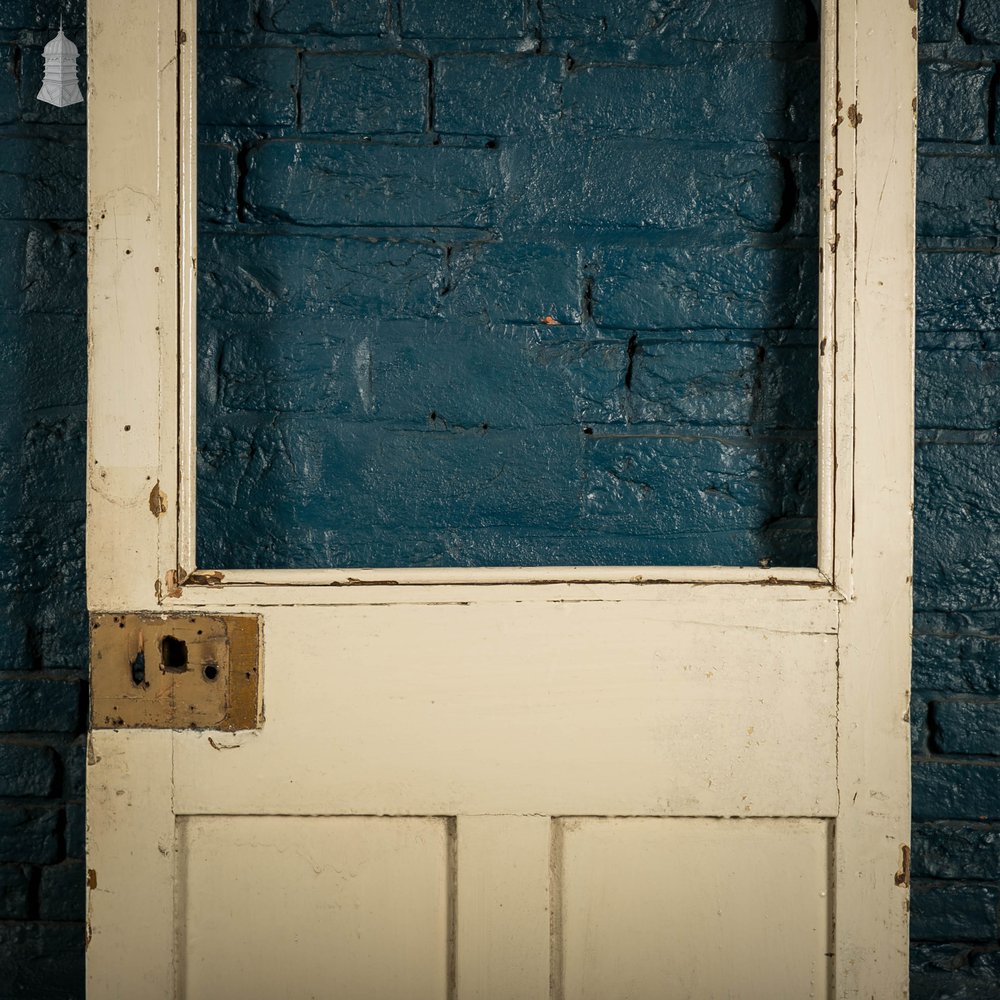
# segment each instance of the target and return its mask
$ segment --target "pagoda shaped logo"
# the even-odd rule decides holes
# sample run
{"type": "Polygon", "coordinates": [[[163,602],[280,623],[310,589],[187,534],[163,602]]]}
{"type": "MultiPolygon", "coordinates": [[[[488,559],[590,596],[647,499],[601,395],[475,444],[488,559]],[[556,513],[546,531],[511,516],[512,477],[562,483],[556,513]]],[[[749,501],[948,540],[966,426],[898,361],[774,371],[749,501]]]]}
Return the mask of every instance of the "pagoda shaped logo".
{"type": "Polygon", "coordinates": [[[77,69],[78,47],[63,34],[62,19],[58,33],[43,49],[44,67],[44,74],[42,86],[37,96],[38,100],[60,107],[64,107],[84,101],[78,82],[77,69]]]}

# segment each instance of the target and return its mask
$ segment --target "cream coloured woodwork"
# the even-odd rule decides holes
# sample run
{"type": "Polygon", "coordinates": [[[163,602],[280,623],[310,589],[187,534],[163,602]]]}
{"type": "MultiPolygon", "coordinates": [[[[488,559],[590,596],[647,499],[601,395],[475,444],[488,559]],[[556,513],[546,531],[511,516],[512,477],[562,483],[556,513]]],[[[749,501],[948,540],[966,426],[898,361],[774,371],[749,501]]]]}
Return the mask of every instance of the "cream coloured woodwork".
{"type": "Polygon", "coordinates": [[[900,998],[906,995],[909,644],[911,535],[915,12],[909,3],[828,2],[823,8],[822,247],[819,566],[794,570],[663,567],[425,571],[325,570],[185,574],[194,553],[194,2],[88,2],[90,431],[88,463],[88,601],[94,612],[251,613],[262,616],[263,723],[244,733],[92,730],[88,752],[88,995],[93,999],[376,997],[506,1000],[637,997],[900,998]]]}

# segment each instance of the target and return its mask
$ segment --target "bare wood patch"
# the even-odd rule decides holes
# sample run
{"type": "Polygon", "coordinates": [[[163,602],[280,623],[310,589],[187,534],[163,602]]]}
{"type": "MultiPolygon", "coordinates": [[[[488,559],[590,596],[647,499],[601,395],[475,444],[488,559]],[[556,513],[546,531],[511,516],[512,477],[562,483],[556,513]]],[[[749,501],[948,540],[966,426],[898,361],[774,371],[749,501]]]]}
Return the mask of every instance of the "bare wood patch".
{"type": "Polygon", "coordinates": [[[259,722],[259,619],[249,616],[183,616],[124,614],[94,614],[91,625],[91,707],[93,728],[138,728],[242,730],[256,728],[259,722]]]}

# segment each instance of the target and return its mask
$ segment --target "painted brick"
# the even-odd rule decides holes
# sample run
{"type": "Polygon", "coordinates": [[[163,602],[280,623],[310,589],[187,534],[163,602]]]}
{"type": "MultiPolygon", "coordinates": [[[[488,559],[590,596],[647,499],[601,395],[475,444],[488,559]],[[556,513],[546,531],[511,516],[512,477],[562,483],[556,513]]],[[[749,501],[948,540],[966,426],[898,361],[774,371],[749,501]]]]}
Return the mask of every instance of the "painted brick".
{"type": "Polygon", "coordinates": [[[321,413],[358,419],[391,420],[398,424],[425,429],[431,412],[443,427],[520,427],[526,423],[526,400],[532,400],[528,425],[658,423],[689,427],[730,423],[769,429],[789,425],[809,428],[815,418],[815,392],[798,391],[814,379],[815,350],[801,345],[768,350],[749,344],[638,342],[629,366],[629,339],[589,339],[573,326],[502,327],[471,324],[367,321],[359,324],[338,324],[336,337],[286,323],[270,324],[265,337],[256,325],[225,334],[222,344],[204,353],[213,370],[202,379],[216,382],[215,392],[206,392],[206,403],[231,411],[321,413]]]}
{"type": "Polygon", "coordinates": [[[51,230],[33,226],[27,231],[23,246],[23,265],[19,261],[18,272],[23,268],[24,291],[23,296],[24,308],[30,312],[51,314],[84,312],[86,296],[86,266],[85,241],[82,233],[66,228],[51,230]]]}
{"type": "Polygon", "coordinates": [[[914,825],[912,847],[912,874],[916,878],[996,880],[1000,867],[1000,827],[981,824],[925,823],[914,825]]]}
{"type": "Polygon", "coordinates": [[[916,608],[947,610],[969,607],[990,607],[1000,603],[1000,579],[995,572],[997,555],[996,538],[993,528],[1000,515],[1000,450],[988,445],[924,445],[917,448],[915,495],[915,518],[916,552],[914,568],[914,600],[916,608]]]}
{"type": "Polygon", "coordinates": [[[992,0],[965,0],[961,8],[960,28],[964,37],[970,41],[981,43],[1000,43],[1000,10],[992,0]]]}
{"type": "Polygon", "coordinates": [[[0,732],[75,732],[80,718],[81,688],[80,682],[43,679],[12,679],[0,678],[0,732]]]}
{"type": "Polygon", "coordinates": [[[0,806],[0,862],[15,862],[33,864],[49,864],[59,860],[59,809],[51,807],[0,806]]]}
{"type": "Polygon", "coordinates": [[[985,635],[926,635],[918,632],[913,636],[913,669],[912,682],[915,689],[988,695],[1000,695],[1000,637],[985,635]]]}
{"type": "Polygon", "coordinates": [[[693,65],[665,66],[582,66],[568,75],[561,90],[566,127],[573,132],[723,141],[763,138],[805,139],[816,135],[818,118],[818,65],[813,63],[784,63],[762,60],[735,60],[716,58],[693,65]],[[752,102],[747,101],[747,92],[755,94],[752,102]]]}
{"type": "Polygon", "coordinates": [[[468,56],[442,57],[434,62],[435,111],[433,127],[443,133],[505,136],[523,133],[549,132],[558,125],[562,110],[562,96],[565,60],[558,57],[527,54],[515,56],[488,56],[477,54],[468,56]]]}
{"type": "Polygon", "coordinates": [[[18,116],[18,90],[16,74],[16,67],[20,56],[17,46],[10,44],[0,44],[0,124],[9,124],[15,122],[18,116]]]}
{"type": "Polygon", "coordinates": [[[933,331],[937,336],[942,331],[993,331],[1000,328],[1000,254],[989,252],[976,253],[944,251],[919,253],[917,261],[917,324],[920,331],[933,331]]]}
{"type": "Polygon", "coordinates": [[[66,853],[69,858],[83,858],[85,854],[86,834],[86,805],[82,802],[68,803],[65,807],[66,824],[64,832],[66,853]]]}
{"type": "MultiPolygon", "coordinates": [[[[27,600],[20,585],[7,583],[0,591],[0,672],[28,668],[32,664],[28,649],[28,620],[31,614],[26,606],[27,600]]],[[[17,566],[17,559],[8,559],[4,550],[4,560],[8,566],[17,566]]]]}
{"type": "Polygon", "coordinates": [[[932,703],[931,726],[933,745],[936,751],[945,754],[964,754],[990,756],[1000,756],[1000,701],[972,701],[964,700],[940,700],[932,703]]]}
{"type": "Polygon", "coordinates": [[[237,147],[226,144],[198,143],[198,202],[199,224],[236,222],[237,200],[237,147]]]}
{"type": "MultiPolygon", "coordinates": [[[[672,539],[683,554],[697,556],[693,564],[705,564],[712,530],[736,533],[747,529],[760,531],[769,515],[800,517],[806,513],[814,487],[808,480],[809,464],[800,447],[770,442],[766,450],[739,439],[678,440],[640,433],[630,436],[594,434],[588,446],[584,516],[591,531],[616,527],[624,533],[638,525],[663,541],[654,546],[661,549],[672,539]],[[771,495],[777,485],[782,495],[777,503],[771,495]]],[[[758,558],[771,556],[764,542],[765,549],[758,558]]]]}
{"type": "Polygon", "coordinates": [[[21,28],[55,32],[59,26],[59,13],[64,15],[67,34],[72,30],[76,30],[86,22],[86,0],[67,0],[56,10],[43,0],[0,0],[0,28],[21,28]]]}
{"type": "Polygon", "coordinates": [[[935,944],[913,943],[911,947],[911,972],[909,997],[913,1000],[991,1000],[1000,993],[1000,964],[997,960],[997,953],[971,944],[935,944]]]}
{"type": "Polygon", "coordinates": [[[331,324],[340,319],[429,316],[435,313],[444,276],[444,249],[422,243],[389,240],[329,239],[309,237],[221,235],[201,241],[199,253],[199,308],[202,319],[209,322],[218,314],[265,315],[325,315],[331,324]]]}
{"type": "Polygon", "coordinates": [[[319,326],[314,322],[305,327],[299,321],[279,319],[270,321],[264,329],[254,321],[202,326],[199,335],[203,347],[200,381],[201,403],[227,411],[347,414],[353,412],[352,401],[355,378],[352,347],[341,334],[341,324],[319,326]]]}
{"type": "Polygon", "coordinates": [[[911,694],[910,709],[911,754],[917,755],[929,753],[928,744],[928,703],[922,698],[915,694],[911,694]]]}
{"type": "Polygon", "coordinates": [[[62,745],[58,747],[62,763],[62,796],[81,799],[85,797],[86,771],[86,736],[81,736],[68,745],[62,745]]]}
{"type": "Polygon", "coordinates": [[[816,11],[811,3],[789,4],[781,0],[737,0],[722,5],[707,0],[692,0],[681,7],[659,4],[637,4],[622,1],[608,3],[601,0],[541,0],[542,32],[546,38],[576,38],[654,43],[660,46],[665,42],[681,39],[721,42],[800,41],[811,31],[815,31],[816,11]]]}
{"type": "Polygon", "coordinates": [[[917,424],[918,428],[992,429],[1000,425],[1000,351],[919,351],[917,367],[917,424]]]}
{"type": "MultiPolygon", "coordinates": [[[[0,364],[9,376],[0,385],[0,404],[29,413],[43,409],[73,407],[83,417],[86,403],[86,384],[82,376],[86,369],[87,334],[85,316],[39,314],[16,316],[0,312],[0,327],[17,328],[18,337],[0,338],[0,364]]],[[[18,420],[16,433],[21,434],[24,428],[18,420]]]]}
{"type": "Polygon", "coordinates": [[[989,86],[994,72],[992,64],[979,66],[938,62],[928,63],[922,62],[919,71],[918,132],[920,139],[954,142],[985,142],[988,133],[989,86]]]}
{"type": "Polygon", "coordinates": [[[960,0],[921,0],[919,7],[919,43],[946,42],[951,41],[956,37],[960,0]]]}
{"type": "MultiPolygon", "coordinates": [[[[428,432],[403,433],[370,423],[331,423],[297,416],[272,427],[272,420],[253,428],[215,428],[203,437],[202,458],[207,487],[204,508],[209,526],[220,511],[225,516],[235,501],[250,523],[282,523],[282,536],[295,536],[301,528],[315,536],[328,531],[342,540],[341,565],[359,565],[352,560],[344,562],[359,534],[393,552],[397,532],[423,533],[447,524],[458,538],[483,526],[505,526],[507,533],[541,528],[558,533],[573,518],[576,504],[566,505],[575,490],[578,430],[555,428],[534,434],[531,446],[526,446],[525,432],[446,427],[441,421],[428,432]],[[524,488],[531,483],[530,503],[524,488]]],[[[283,560],[283,539],[274,553],[265,540],[262,558],[283,560]]],[[[310,564],[323,565],[324,550],[304,554],[310,564]]]]}
{"type": "Polygon", "coordinates": [[[246,196],[256,218],[265,221],[288,221],[311,225],[428,226],[485,227],[493,221],[497,211],[494,199],[503,186],[498,157],[494,150],[441,147],[407,147],[373,144],[287,141],[266,143],[249,153],[246,196]]]}
{"type": "Polygon", "coordinates": [[[625,230],[661,229],[695,235],[705,242],[741,241],[748,232],[772,232],[780,226],[786,182],[781,163],[763,146],[691,145],[614,137],[599,143],[569,144],[557,139],[546,142],[514,140],[503,145],[502,160],[509,188],[502,211],[505,228],[575,230],[581,241],[594,242],[594,228],[603,233],[625,230]]]}
{"type": "Polygon", "coordinates": [[[4,984],[4,1000],[83,1000],[85,991],[84,960],[84,936],[79,925],[26,923],[28,924],[0,925],[0,983],[4,984]]]}
{"type": "Polygon", "coordinates": [[[594,288],[594,318],[601,326],[640,330],[725,328],[748,329],[806,327],[816,324],[817,280],[815,253],[796,250],[770,250],[742,247],[724,251],[675,249],[606,251],[594,288]]]}
{"type": "Polygon", "coordinates": [[[56,773],[56,755],[50,747],[9,744],[0,744],[0,796],[12,797],[45,796],[50,794],[54,786],[56,773]]]}
{"type": "Polygon", "coordinates": [[[302,33],[332,35],[379,35],[385,26],[387,0],[353,0],[349,3],[332,3],[327,0],[298,0],[294,3],[289,3],[285,0],[262,0],[260,7],[260,22],[267,30],[284,33],[302,33]]]}
{"type": "Polygon", "coordinates": [[[65,861],[59,865],[42,869],[39,891],[40,908],[39,915],[42,920],[51,921],[82,921],[85,917],[85,898],[86,876],[85,867],[83,861],[65,861]]]}
{"type": "MultiPolygon", "coordinates": [[[[255,0],[198,0],[197,12],[198,22],[198,30],[202,32],[231,33],[249,33],[254,25],[255,0]]],[[[301,7],[301,4],[287,5],[283,6],[301,7]]]]}
{"type": "Polygon", "coordinates": [[[947,820],[976,820],[983,821],[1000,819],[1000,768],[993,764],[923,761],[914,761],[912,774],[913,814],[914,821],[947,820]]]}
{"type": "Polygon", "coordinates": [[[948,237],[963,239],[980,236],[992,237],[1000,227],[1000,155],[957,155],[953,153],[947,156],[922,156],[918,161],[918,235],[922,237],[948,237]]]}
{"type": "Polygon", "coordinates": [[[85,473],[85,448],[86,426],[83,412],[62,417],[39,417],[31,420],[26,429],[23,442],[21,494],[25,500],[49,505],[61,501],[69,503],[78,500],[83,488],[85,473]]]}
{"type": "MultiPolygon", "coordinates": [[[[33,594],[27,618],[27,637],[29,641],[32,665],[45,669],[78,669],[87,662],[87,617],[83,580],[84,506],[81,501],[71,521],[62,510],[32,512],[37,519],[24,541],[23,565],[32,569],[44,562],[53,575],[52,584],[33,594]]],[[[77,731],[76,727],[69,727],[68,715],[64,731],[77,731]]]]}
{"type": "Polygon", "coordinates": [[[343,133],[373,134],[384,133],[418,133],[424,130],[427,116],[428,64],[423,59],[401,54],[364,55],[342,54],[323,55],[310,53],[304,57],[301,86],[301,127],[303,132],[332,134],[343,133]]]}
{"type": "Polygon", "coordinates": [[[0,867],[0,920],[24,920],[28,918],[30,869],[22,866],[15,866],[5,865],[0,867]]]}
{"type": "Polygon", "coordinates": [[[987,941],[998,936],[997,906],[1000,901],[1000,889],[994,886],[966,886],[913,884],[911,892],[910,919],[911,938],[915,940],[940,941],[987,941]]]}
{"type": "Polygon", "coordinates": [[[633,424],[656,424],[675,427],[735,426],[769,430],[790,427],[812,428],[816,418],[815,347],[765,347],[761,344],[659,341],[655,338],[637,337],[614,345],[619,377],[610,394],[586,397],[578,418],[592,424],[622,421],[633,424]],[[630,385],[623,384],[627,371],[630,385]],[[631,347],[631,366],[627,356],[631,347]]]}
{"type": "Polygon", "coordinates": [[[452,0],[400,0],[401,21],[404,38],[447,39],[513,39],[525,34],[524,6],[521,0],[468,0],[458,5],[452,0]]]}
{"type": "Polygon", "coordinates": [[[0,301],[3,305],[5,314],[16,316],[22,304],[23,280],[22,281],[23,267],[24,233],[22,227],[5,224],[0,220],[0,301]]]}
{"type": "Polygon", "coordinates": [[[793,541],[814,545],[814,522],[798,532],[760,531],[774,507],[770,492],[780,482],[789,519],[806,507],[813,480],[793,446],[780,462],[770,447],[765,454],[741,444],[640,437],[623,443],[556,428],[535,436],[527,448],[525,432],[439,426],[430,432],[404,434],[356,424],[323,427],[300,418],[245,431],[217,426],[203,436],[201,472],[205,486],[203,536],[217,541],[204,551],[230,565],[286,565],[288,546],[299,565],[372,565],[380,553],[417,565],[542,565],[567,558],[628,563],[640,550],[667,563],[703,560],[715,538],[703,526],[722,533],[737,558],[783,558],[793,541]],[[218,531],[235,503],[244,512],[250,531],[238,534],[218,531]],[[715,469],[709,479],[681,489],[679,472],[693,467],[715,469]],[[276,519],[283,525],[283,539],[271,540],[265,527],[276,519]],[[647,535],[636,536],[634,520],[638,514],[649,527],[647,535]],[[399,468],[411,470],[404,484],[400,481],[399,468]],[[297,469],[294,481],[282,466],[297,469]],[[246,544],[258,526],[257,543],[246,544]]]}
{"type": "Polygon", "coordinates": [[[296,121],[296,85],[298,70],[298,54],[294,49],[282,48],[205,48],[199,51],[198,61],[199,93],[199,125],[251,125],[256,128],[269,126],[294,125],[296,121]]]}
{"type": "Polygon", "coordinates": [[[438,308],[441,316],[450,319],[465,319],[498,323],[512,322],[573,324],[581,322],[583,289],[577,250],[571,247],[512,240],[500,243],[485,242],[457,247],[450,255],[446,285],[442,288],[438,308]]]}

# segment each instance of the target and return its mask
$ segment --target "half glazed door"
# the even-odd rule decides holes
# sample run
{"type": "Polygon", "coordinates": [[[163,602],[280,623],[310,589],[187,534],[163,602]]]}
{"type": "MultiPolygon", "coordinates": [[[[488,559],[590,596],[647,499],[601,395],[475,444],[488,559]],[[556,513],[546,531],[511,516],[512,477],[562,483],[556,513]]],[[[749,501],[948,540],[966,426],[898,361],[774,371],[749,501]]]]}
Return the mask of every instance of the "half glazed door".
{"type": "Polygon", "coordinates": [[[798,569],[656,568],[298,571],[193,570],[193,7],[89,0],[89,255],[90,391],[88,591],[93,633],[93,714],[88,757],[88,996],[99,998],[425,998],[429,999],[905,997],[908,854],[908,697],[911,539],[915,12],[910,4],[827,3],[823,11],[819,566],[798,569]]]}

